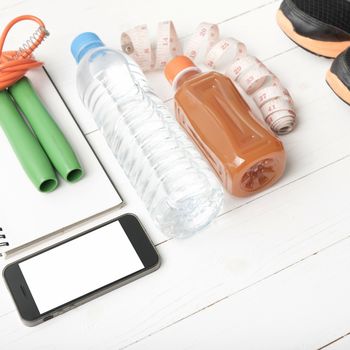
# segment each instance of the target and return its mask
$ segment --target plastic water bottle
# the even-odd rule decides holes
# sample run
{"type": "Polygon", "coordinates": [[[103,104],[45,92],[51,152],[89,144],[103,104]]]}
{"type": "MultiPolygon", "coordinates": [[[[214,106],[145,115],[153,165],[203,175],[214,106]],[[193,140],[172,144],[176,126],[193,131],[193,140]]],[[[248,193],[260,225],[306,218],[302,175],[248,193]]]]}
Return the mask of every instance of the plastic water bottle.
{"type": "Polygon", "coordinates": [[[150,88],[144,75],[139,67],[131,58],[120,51],[106,47],[95,33],[82,33],[72,42],[71,51],[78,64],[77,79],[77,88],[84,105],[89,109],[113,153],[134,187],[144,202],[154,220],[165,234],[174,237],[186,237],[206,227],[216,216],[221,208],[223,200],[223,189],[207,163],[162,102],[150,88]]]}

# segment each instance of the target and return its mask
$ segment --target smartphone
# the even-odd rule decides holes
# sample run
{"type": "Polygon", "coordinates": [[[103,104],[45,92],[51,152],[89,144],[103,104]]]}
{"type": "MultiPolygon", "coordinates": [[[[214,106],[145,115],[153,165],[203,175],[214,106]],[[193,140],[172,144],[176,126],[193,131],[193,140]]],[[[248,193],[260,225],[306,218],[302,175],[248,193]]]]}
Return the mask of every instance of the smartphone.
{"type": "Polygon", "coordinates": [[[154,271],[160,266],[160,259],[153,245],[139,221],[134,215],[127,214],[120,217],[17,261],[6,266],[3,271],[3,275],[21,318],[26,325],[33,326],[53,318],[69,310],[154,271]]]}

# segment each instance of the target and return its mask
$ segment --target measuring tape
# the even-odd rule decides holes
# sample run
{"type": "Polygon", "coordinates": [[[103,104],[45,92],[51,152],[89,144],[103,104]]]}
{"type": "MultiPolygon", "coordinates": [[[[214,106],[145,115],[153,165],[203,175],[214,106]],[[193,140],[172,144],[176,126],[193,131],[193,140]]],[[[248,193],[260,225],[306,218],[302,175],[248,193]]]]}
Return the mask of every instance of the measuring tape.
{"type": "MultiPolygon", "coordinates": [[[[219,27],[215,24],[203,22],[197,28],[185,48],[184,54],[197,63],[204,63],[210,70],[220,66],[226,67],[225,74],[247,94],[251,96],[260,110],[267,125],[276,133],[280,135],[290,133],[296,125],[296,116],[294,103],[287,89],[283,87],[279,79],[259,60],[255,56],[248,55],[246,47],[243,43],[233,38],[220,39],[219,27]]],[[[164,69],[165,65],[174,57],[183,54],[182,49],[174,25],[171,21],[165,21],[158,24],[158,36],[156,48],[152,48],[149,38],[148,30],[146,25],[141,25],[121,34],[121,44],[122,50],[136,61],[144,72],[155,70],[164,69]]]]}

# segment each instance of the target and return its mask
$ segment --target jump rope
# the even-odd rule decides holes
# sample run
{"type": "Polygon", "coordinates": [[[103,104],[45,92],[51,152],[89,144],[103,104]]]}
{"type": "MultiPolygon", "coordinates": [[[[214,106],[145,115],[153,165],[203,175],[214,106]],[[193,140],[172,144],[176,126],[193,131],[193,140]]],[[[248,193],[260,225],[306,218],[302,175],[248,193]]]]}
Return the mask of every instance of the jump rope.
{"type": "Polygon", "coordinates": [[[37,189],[42,192],[51,192],[59,185],[55,170],[68,182],[78,181],[83,175],[83,171],[75,154],[64,135],[43,104],[34,89],[30,81],[25,75],[29,70],[40,67],[44,64],[33,57],[33,53],[49,34],[44,24],[39,18],[29,15],[24,15],[13,19],[5,28],[0,38],[0,124],[25,172],[37,189]],[[30,20],[36,23],[40,26],[17,51],[2,51],[8,34],[17,23],[30,20]]]}

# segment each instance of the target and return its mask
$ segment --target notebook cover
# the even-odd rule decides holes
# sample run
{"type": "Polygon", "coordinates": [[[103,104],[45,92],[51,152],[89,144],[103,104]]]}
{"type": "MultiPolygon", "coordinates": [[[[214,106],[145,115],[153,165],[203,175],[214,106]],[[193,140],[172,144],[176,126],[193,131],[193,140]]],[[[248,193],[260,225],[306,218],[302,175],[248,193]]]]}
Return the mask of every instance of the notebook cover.
{"type": "Polygon", "coordinates": [[[55,120],[71,144],[85,172],[85,176],[78,182],[73,184],[67,183],[59,177],[59,186],[53,193],[41,193],[34,187],[22,169],[3,132],[0,127],[0,226],[2,230],[0,234],[0,254],[5,255],[63,230],[122,204],[122,199],[106,173],[52,82],[45,70],[41,68],[27,74],[40,97],[51,115],[55,120]],[[8,246],[4,245],[8,242],[8,246]]]}

